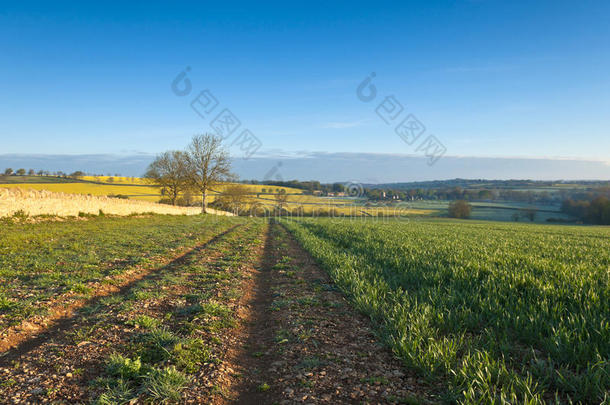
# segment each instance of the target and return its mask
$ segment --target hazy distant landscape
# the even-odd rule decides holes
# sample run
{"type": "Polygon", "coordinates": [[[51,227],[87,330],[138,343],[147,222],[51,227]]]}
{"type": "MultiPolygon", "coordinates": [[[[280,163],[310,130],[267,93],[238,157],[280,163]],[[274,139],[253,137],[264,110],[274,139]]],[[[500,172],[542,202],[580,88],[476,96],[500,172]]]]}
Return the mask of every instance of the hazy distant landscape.
{"type": "MultiPolygon", "coordinates": [[[[231,212],[236,215],[257,216],[268,216],[278,209],[277,193],[286,193],[285,206],[276,214],[292,216],[381,216],[385,217],[418,216],[450,217],[448,209],[452,201],[461,200],[468,201],[471,208],[468,218],[481,220],[546,223],[608,223],[607,209],[610,192],[610,182],[596,181],[567,181],[559,182],[537,181],[500,181],[456,179],[452,180],[429,182],[376,184],[337,183],[325,184],[318,182],[246,180],[232,184],[236,186],[241,185],[243,197],[239,201],[223,202],[223,191],[228,186],[219,184],[211,191],[210,202],[216,208],[231,212]],[[589,217],[583,205],[596,199],[600,202],[602,211],[597,218],[589,217]],[[266,207],[265,211],[256,212],[257,207],[266,207]]],[[[171,203],[164,195],[162,187],[149,180],[137,177],[86,175],[82,172],[69,175],[61,173],[45,174],[39,175],[0,175],[0,185],[7,188],[41,190],[124,199],[171,203]]],[[[201,205],[200,199],[190,191],[181,192],[177,204],[184,207],[196,207],[201,205]]],[[[13,212],[20,210],[18,206],[14,206],[13,212]]],[[[5,210],[4,216],[12,212],[5,210]]]]}

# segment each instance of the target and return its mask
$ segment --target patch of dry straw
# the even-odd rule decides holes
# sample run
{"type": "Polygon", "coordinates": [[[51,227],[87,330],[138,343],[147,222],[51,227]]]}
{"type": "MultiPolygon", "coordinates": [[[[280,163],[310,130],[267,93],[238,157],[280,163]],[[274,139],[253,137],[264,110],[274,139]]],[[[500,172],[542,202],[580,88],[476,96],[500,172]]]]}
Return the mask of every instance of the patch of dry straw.
{"type": "MultiPolygon", "coordinates": [[[[9,216],[20,210],[31,216],[41,215],[76,216],[80,213],[98,214],[101,209],[105,214],[118,215],[126,215],[151,212],[159,214],[188,215],[195,215],[201,212],[200,208],[194,207],[181,207],[136,200],[129,200],[87,195],[60,193],[43,190],[38,190],[15,188],[0,188],[0,217],[9,216]]],[[[213,214],[228,215],[233,215],[220,211],[210,210],[213,214]]]]}

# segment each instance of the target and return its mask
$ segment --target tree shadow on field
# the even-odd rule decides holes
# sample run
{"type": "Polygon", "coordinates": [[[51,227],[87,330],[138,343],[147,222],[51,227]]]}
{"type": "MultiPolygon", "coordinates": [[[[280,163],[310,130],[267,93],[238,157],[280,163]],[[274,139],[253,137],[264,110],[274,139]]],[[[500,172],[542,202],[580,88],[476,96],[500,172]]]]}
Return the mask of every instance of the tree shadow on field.
{"type": "Polygon", "coordinates": [[[110,297],[126,297],[136,285],[144,281],[152,281],[160,279],[165,272],[172,271],[195,256],[201,251],[210,246],[216,243],[222,238],[242,225],[238,224],[216,235],[211,239],[195,247],[161,267],[143,275],[142,277],[136,277],[120,287],[117,292],[106,294],[99,294],[85,301],[83,305],[78,307],[71,315],[62,317],[55,321],[50,327],[45,329],[39,334],[27,338],[14,347],[0,354],[0,367],[8,367],[15,361],[49,341],[54,342],[67,342],[69,338],[69,333],[76,329],[80,323],[84,321],[84,317],[83,313],[95,312],[95,308],[99,306],[102,299],[110,297]]]}

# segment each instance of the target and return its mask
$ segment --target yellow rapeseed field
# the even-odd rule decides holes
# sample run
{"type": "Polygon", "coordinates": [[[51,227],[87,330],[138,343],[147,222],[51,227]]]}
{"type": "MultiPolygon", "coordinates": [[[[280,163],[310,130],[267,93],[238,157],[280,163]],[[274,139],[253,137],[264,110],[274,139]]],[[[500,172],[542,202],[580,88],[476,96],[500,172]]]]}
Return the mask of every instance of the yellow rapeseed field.
{"type": "Polygon", "coordinates": [[[151,184],[149,180],[143,178],[135,177],[111,176],[82,176],[77,179],[88,181],[104,183],[111,184],[124,184],[143,185],[147,185],[151,184]]]}

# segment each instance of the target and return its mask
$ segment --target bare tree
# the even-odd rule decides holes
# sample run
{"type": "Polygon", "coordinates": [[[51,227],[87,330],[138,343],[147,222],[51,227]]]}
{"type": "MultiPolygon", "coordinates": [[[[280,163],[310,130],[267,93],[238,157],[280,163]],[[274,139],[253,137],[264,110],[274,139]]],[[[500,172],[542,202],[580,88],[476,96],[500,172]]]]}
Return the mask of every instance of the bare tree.
{"type": "Polygon", "coordinates": [[[181,151],[169,151],[158,155],[155,159],[149,166],[145,175],[146,178],[161,186],[172,203],[172,205],[176,205],[176,201],[180,193],[187,190],[189,179],[188,171],[189,169],[186,153],[181,151]]]}
{"type": "Polygon", "coordinates": [[[231,172],[231,164],[228,152],[222,145],[222,138],[207,134],[194,136],[187,150],[187,156],[189,167],[188,172],[191,186],[201,194],[202,198],[202,213],[206,213],[207,205],[207,193],[211,186],[217,183],[230,180],[234,177],[231,172]]]}

